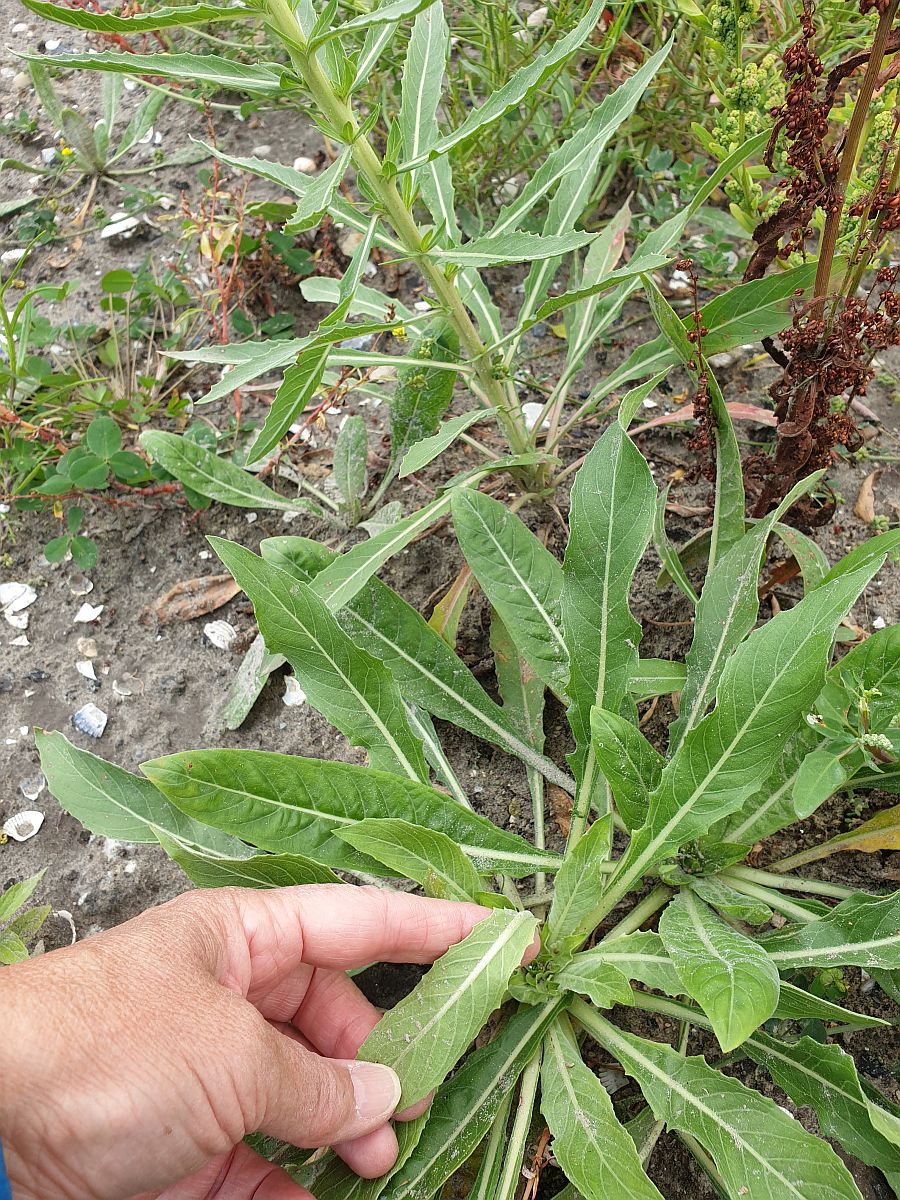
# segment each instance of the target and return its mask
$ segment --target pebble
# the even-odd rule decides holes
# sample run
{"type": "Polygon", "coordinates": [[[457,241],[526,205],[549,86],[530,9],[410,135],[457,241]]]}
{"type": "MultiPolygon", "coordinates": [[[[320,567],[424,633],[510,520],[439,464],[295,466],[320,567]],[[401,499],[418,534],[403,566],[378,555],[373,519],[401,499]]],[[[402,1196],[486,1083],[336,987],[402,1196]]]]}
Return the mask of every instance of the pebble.
{"type": "Polygon", "coordinates": [[[342,254],[350,258],[364,239],[364,235],[358,231],[352,230],[345,230],[338,239],[338,246],[342,254]]]}
{"type": "Polygon", "coordinates": [[[48,165],[53,162],[56,157],[56,147],[46,147],[41,149],[41,158],[43,163],[48,165]]]}
{"type": "Polygon", "coordinates": [[[252,148],[252,155],[259,158],[268,158],[272,153],[273,147],[269,144],[261,144],[252,148]]]}
{"type": "Polygon", "coordinates": [[[528,15],[526,22],[526,26],[530,28],[540,28],[546,23],[548,14],[548,9],[545,5],[536,9],[528,15]]]}
{"type": "Polygon", "coordinates": [[[170,675],[162,677],[159,682],[159,690],[167,694],[175,696],[184,696],[187,686],[185,674],[180,673],[176,675],[170,675]]]}
{"type": "Polygon", "coordinates": [[[29,28],[26,22],[17,22],[12,25],[11,30],[13,34],[25,33],[29,32],[29,28]]]}
{"type": "Polygon", "coordinates": [[[300,156],[295,159],[293,163],[293,169],[302,173],[311,174],[315,173],[317,169],[317,165],[315,160],[306,156],[300,156]]]}
{"type": "Polygon", "coordinates": [[[15,91],[22,92],[29,90],[31,86],[31,78],[27,72],[20,71],[15,74],[12,79],[12,86],[15,91]]]}

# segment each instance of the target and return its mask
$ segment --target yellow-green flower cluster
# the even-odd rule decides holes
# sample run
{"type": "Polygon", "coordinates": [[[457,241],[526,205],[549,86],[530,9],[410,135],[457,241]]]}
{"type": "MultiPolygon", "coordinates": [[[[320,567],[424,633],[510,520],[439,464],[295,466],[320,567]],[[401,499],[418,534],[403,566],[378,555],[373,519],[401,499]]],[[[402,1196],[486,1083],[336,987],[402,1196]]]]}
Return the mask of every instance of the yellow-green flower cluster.
{"type": "Polygon", "coordinates": [[[731,53],[735,53],[744,34],[751,28],[757,17],[760,7],[760,0],[711,0],[706,9],[706,15],[712,27],[713,37],[731,53]]]}

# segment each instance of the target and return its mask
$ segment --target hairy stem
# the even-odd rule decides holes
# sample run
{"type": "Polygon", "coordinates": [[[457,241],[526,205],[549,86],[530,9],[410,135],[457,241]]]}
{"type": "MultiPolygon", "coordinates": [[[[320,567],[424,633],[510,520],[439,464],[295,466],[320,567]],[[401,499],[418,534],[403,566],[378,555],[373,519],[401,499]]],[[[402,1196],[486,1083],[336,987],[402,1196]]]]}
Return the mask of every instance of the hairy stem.
{"type": "Polygon", "coordinates": [[[521,1177],[521,1172],[533,1115],[541,1068],[541,1051],[538,1050],[525,1068],[521,1078],[515,1115],[508,1139],[505,1163],[496,1189],[495,1200],[514,1200],[521,1177]]]}
{"type": "MultiPolygon", "coordinates": [[[[650,892],[631,912],[608,931],[600,941],[608,942],[638,930],[642,924],[664,906],[673,893],[672,889],[664,885],[659,885],[650,892]]],[[[585,925],[594,918],[590,917],[585,921],[585,925]]],[[[587,932],[595,928],[596,921],[587,932]]]]}
{"type": "Polygon", "coordinates": [[[764,887],[741,878],[732,876],[729,880],[730,885],[737,891],[752,898],[759,900],[784,916],[802,923],[809,923],[817,919],[817,915],[789,900],[776,890],[764,887]]]}
{"type": "Polygon", "coordinates": [[[742,880],[781,890],[802,892],[811,895],[821,895],[840,900],[846,899],[855,893],[853,888],[818,880],[813,880],[781,875],[774,872],[788,869],[791,860],[787,859],[782,862],[774,865],[774,870],[761,870],[743,866],[728,867],[722,874],[724,878],[742,880]]]}

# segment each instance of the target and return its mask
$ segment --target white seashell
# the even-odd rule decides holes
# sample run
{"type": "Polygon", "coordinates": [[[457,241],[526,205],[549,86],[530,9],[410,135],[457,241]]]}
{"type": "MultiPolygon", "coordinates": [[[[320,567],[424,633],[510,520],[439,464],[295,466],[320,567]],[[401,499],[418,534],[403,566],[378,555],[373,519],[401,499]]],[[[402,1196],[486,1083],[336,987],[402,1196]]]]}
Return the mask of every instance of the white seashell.
{"type": "Polygon", "coordinates": [[[258,519],[258,514],[255,512],[249,512],[245,514],[245,519],[247,523],[251,524],[255,523],[258,519]]]}
{"type": "Polygon", "coordinates": [[[85,596],[91,592],[94,586],[93,582],[84,575],[76,573],[70,576],[68,581],[71,594],[77,596],[85,596]]]}
{"type": "Polygon", "coordinates": [[[548,9],[545,5],[536,9],[527,16],[526,23],[527,27],[532,28],[540,28],[546,23],[548,14],[548,9]]]}
{"type": "Polygon", "coordinates": [[[114,679],[112,685],[113,690],[115,694],[123,698],[127,698],[143,692],[143,681],[137,677],[132,675],[125,675],[120,679],[114,679]]]}
{"type": "Polygon", "coordinates": [[[74,618],[74,623],[90,623],[96,620],[104,610],[104,604],[93,606],[86,602],[79,609],[74,618]]]}
{"type": "Polygon", "coordinates": [[[203,628],[203,634],[212,645],[221,650],[229,650],[238,633],[231,624],[223,619],[207,623],[203,628]]]}
{"type": "Polygon", "coordinates": [[[60,39],[52,38],[44,39],[44,48],[51,53],[57,50],[62,44],[60,39]]]}
{"type": "Polygon", "coordinates": [[[39,774],[28,779],[21,780],[19,784],[19,789],[26,799],[33,802],[37,799],[46,787],[46,780],[43,774],[39,774]]]}
{"type": "Polygon", "coordinates": [[[298,681],[294,675],[287,675],[285,678],[285,691],[281,700],[285,706],[294,707],[303,705],[306,701],[306,694],[302,689],[298,681]]]}
{"type": "Polygon", "coordinates": [[[27,252],[26,248],[18,248],[5,251],[0,255],[0,264],[7,266],[16,264],[24,258],[27,252]]]}
{"type": "Polygon", "coordinates": [[[426,301],[421,300],[415,302],[413,307],[417,311],[422,312],[426,312],[430,311],[432,306],[426,301]]]}
{"type": "Polygon", "coordinates": [[[300,172],[310,174],[315,173],[317,169],[317,165],[315,160],[306,156],[300,156],[295,159],[293,163],[293,169],[300,172]]]}
{"type": "Polygon", "coordinates": [[[26,635],[22,635],[12,640],[8,643],[12,646],[22,647],[26,647],[30,645],[30,643],[26,635]]]}
{"type": "Polygon", "coordinates": [[[96,658],[98,655],[98,648],[95,639],[86,637],[79,637],[76,642],[76,650],[87,659],[96,658]]]}
{"type": "Polygon", "coordinates": [[[92,703],[88,703],[78,710],[71,718],[73,726],[78,730],[95,739],[99,739],[103,734],[108,721],[108,715],[92,703]]]}
{"type": "Polygon", "coordinates": [[[659,407],[658,402],[655,401],[649,398],[645,398],[642,402],[642,407],[649,409],[654,409],[659,407]]]}
{"type": "Polygon", "coordinates": [[[872,625],[873,630],[880,630],[886,628],[886,622],[884,618],[879,616],[873,620],[872,625]]]}
{"type": "MultiPolygon", "coordinates": [[[[534,429],[544,409],[544,405],[536,402],[528,402],[522,405],[522,410],[525,420],[526,427],[530,432],[534,429]]],[[[545,417],[541,425],[541,429],[545,430],[549,428],[549,420],[545,417]]]]}
{"type": "Polygon", "coordinates": [[[104,240],[108,240],[119,237],[128,239],[134,231],[140,224],[139,218],[131,216],[126,216],[119,220],[111,222],[99,231],[99,237],[104,240]]]}
{"type": "Polygon", "coordinates": [[[46,147],[41,149],[41,157],[42,161],[46,166],[53,162],[56,156],[56,147],[46,147]]]}
{"type": "Polygon", "coordinates": [[[34,603],[37,597],[36,591],[28,585],[19,582],[11,581],[0,585],[0,611],[9,625],[18,630],[24,630],[28,624],[28,616],[24,610],[34,603]]]}
{"type": "Polygon", "coordinates": [[[3,832],[10,838],[18,842],[25,842],[39,832],[44,820],[44,813],[34,810],[24,810],[7,819],[2,826],[3,832]]]}
{"type": "Polygon", "coordinates": [[[89,680],[96,682],[97,678],[93,663],[89,658],[82,660],[76,660],[75,665],[76,669],[80,675],[89,680]]]}

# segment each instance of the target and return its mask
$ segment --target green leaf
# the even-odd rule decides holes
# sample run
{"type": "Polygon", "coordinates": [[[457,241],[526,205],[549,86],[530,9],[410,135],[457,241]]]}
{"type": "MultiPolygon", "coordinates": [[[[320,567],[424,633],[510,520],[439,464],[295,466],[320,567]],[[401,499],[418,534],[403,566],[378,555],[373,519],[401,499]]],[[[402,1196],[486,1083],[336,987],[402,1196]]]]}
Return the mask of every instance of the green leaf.
{"type": "Polygon", "coordinates": [[[574,133],[547,155],[516,198],[501,210],[494,227],[495,233],[520,227],[523,220],[547,194],[569,174],[593,174],[597,161],[617,129],[632,113],[673,46],[670,40],[620,86],[609,93],[593,108],[587,121],[574,133]]]}
{"type": "Polygon", "coordinates": [[[257,854],[247,858],[230,859],[204,853],[162,833],[158,838],[165,851],[197,887],[224,887],[233,886],[259,888],[278,888],[286,886],[344,882],[332,870],[298,854],[257,854]]]}
{"type": "MultiPolygon", "coordinates": [[[[598,293],[570,309],[566,318],[567,345],[566,350],[566,368],[562,378],[569,379],[582,365],[589,349],[614,318],[614,314],[620,307],[614,297],[604,305],[598,321],[597,312],[601,301],[598,293]]],[[[624,252],[626,237],[632,216],[628,199],[609,221],[587,251],[577,282],[579,288],[591,287],[601,282],[615,267],[624,252]]],[[[575,282],[574,270],[570,276],[570,282],[575,282]]]]}
{"type": "Polygon", "coordinates": [[[604,877],[597,865],[607,858],[610,839],[611,816],[607,815],[595,822],[567,854],[560,866],[555,881],[553,896],[547,922],[547,944],[553,952],[563,947],[578,931],[584,918],[595,908],[604,888],[604,877]]]}
{"type": "Polygon", "coordinates": [[[403,157],[408,160],[420,157],[438,140],[437,112],[440,102],[450,37],[442,3],[429,3],[418,15],[413,25],[402,76],[399,128],[402,139],[403,157]]]}
{"type": "Polygon", "coordinates": [[[818,472],[796,486],[774,512],[751,528],[709,569],[696,610],[692,643],[686,658],[687,673],[677,718],[670,728],[670,751],[676,751],[687,733],[698,723],[714,700],[722,673],[730,657],[754,628],[759,610],[759,575],[768,541],[775,525],[786,510],[822,477],[818,472]]]}
{"type": "Polygon", "coordinates": [[[546,1029],[562,1006],[560,999],[549,1003],[526,1008],[513,1015],[491,1042],[475,1051],[439,1090],[432,1104],[425,1129],[401,1176],[395,1177],[384,1194],[384,1200],[417,1200],[434,1195],[459,1166],[466,1162],[479,1145],[524,1068],[535,1052],[546,1029]]]}
{"type": "Polygon", "coordinates": [[[340,37],[360,29],[367,30],[373,26],[391,24],[405,17],[414,15],[436,0],[386,0],[388,1],[369,11],[363,13],[321,33],[310,42],[309,49],[315,49],[334,38],[340,37]]]}
{"type": "Polygon", "coordinates": [[[670,540],[666,529],[665,516],[671,485],[669,482],[660,493],[656,505],[653,539],[659,557],[669,577],[693,606],[698,605],[698,598],[676,551],[670,540]]]}
{"type": "Polygon", "coordinates": [[[568,692],[571,698],[569,717],[577,748],[572,760],[579,786],[575,814],[583,819],[594,804],[600,813],[607,811],[608,803],[591,739],[590,712],[596,706],[617,712],[626,695],[629,679],[637,661],[641,629],[628,608],[631,579],[649,540],[652,526],[655,486],[646,462],[618,423],[613,423],[596,443],[576,476],[571,498],[570,535],[563,566],[563,623],[571,666],[568,692]]]}
{"type": "Polygon", "coordinates": [[[345,608],[333,605],[330,592],[322,584],[323,577],[341,560],[307,539],[277,538],[263,542],[263,556],[289,569],[300,569],[301,577],[310,577],[312,589],[322,596],[356,643],[386,664],[406,699],[436,717],[447,720],[518,757],[565,789],[572,782],[549,761],[533,750],[440,635],[410,605],[380,580],[370,578],[345,608]]]}
{"type": "Polygon", "coordinates": [[[785,930],[766,940],[766,950],[773,962],[782,970],[811,966],[815,967],[858,966],[870,971],[874,969],[892,970],[900,967],[900,893],[882,897],[857,894],[838,904],[828,915],[795,930],[785,930]]]}
{"type": "Polygon", "coordinates": [[[633,666],[629,681],[628,689],[638,701],[648,699],[658,695],[666,695],[682,691],[686,675],[686,667],[680,662],[663,659],[639,659],[633,666]]]}
{"type": "Polygon", "coordinates": [[[441,318],[433,323],[429,329],[416,343],[413,352],[421,360],[428,360],[422,366],[403,366],[399,369],[397,383],[390,404],[391,440],[391,469],[396,470],[410,447],[434,431],[452,399],[455,381],[453,373],[440,368],[437,364],[453,363],[458,359],[459,345],[457,336],[449,324],[441,318]],[[428,363],[433,361],[437,367],[429,369],[428,363]]]}
{"type": "Polygon", "coordinates": [[[810,1134],[774,1102],[711,1067],[701,1057],[684,1057],[671,1048],[622,1032],[578,1000],[572,1005],[573,1015],[620,1063],[625,1071],[635,1079],[658,1120],[697,1139],[713,1159],[729,1195],[754,1200],[860,1200],[860,1194],[846,1168],[826,1142],[810,1134]]]}
{"type": "MultiPolygon", "coordinates": [[[[837,1046],[824,1044],[807,1036],[789,1045],[758,1032],[744,1046],[745,1053],[765,1069],[798,1106],[809,1105],[816,1112],[823,1135],[835,1139],[850,1154],[871,1166],[884,1170],[896,1170],[900,1162],[896,1141],[888,1140],[873,1122],[872,1103],[863,1092],[852,1057],[837,1046]]],[[[884,1108],[874,1114],[875,1122],[887,1121],[897,1127],[897,1119],[884,1108]]]]}
{"type": "Polygon", "coordinates": [[[616,1117],[609,1094],[597,1077],[582,1061],[580,1050],[567,1019],[561,1015],[545,1036],[541,1076],[541,1110],[553,1136],[553,1155],[585,1200],[607,1200],[611,1196],[627,1197],[631,1200],[661,1200],[661,1194],[645,1174],[633,1141],[616,1117]]]}
{"type": "Polygon", "coordinates": [[[122,448],[122,436],[118,426],[112,418],[100,416],[93,419],[88,426],[85,435],[85,441],[89,449],[101,458],[108,459],[122,448]]]}
{"type": "Polygon", "coordinates": [[[248,454],[248,462],[255,463],[265,459],[278,444],[290,428],[299,418],[320,385],[331,349],[330,345],[313,344],[301,351],[296,363],[287,368],[274,400],[266,415],[265,421],[248,454]]]}
{"type": "Polygon", "coordinates": [[[690,880],[687,887],[704,901],[728,917],[754,925],[766,924],[772,917],[772,909],[765,903],[737,891],[720,878],[713,876],[699,876],[690,880]]]}
{"type": "Polygon", "coordinates": [[[327,169],[312,177],[309,184],[284,228],[286,234],[295,235],[318,226],[324,216],[330,209],[335,195],[343,179],[351,159],[351,148],[347,147],[327,169]]]}
{"type": "Polygon", "coordinates": [[[805,818],[812,814],[825,800],[845,785],[851,773],[841,755],[824,748],[813,751],[804,757],[794,779],[791,794],[793,807],[798,817],[805,818]]]}
{"type": "Polygon", "coordinates": [[[52,911],[51,905],[43,905],[23,911],[10,922],[7,928],[7,932],[14,934],[27,942],[37,935],[52,911]]]}
{"type": "Polygon", "coordinates": [[[886,556],[893,553],[900,545],[900,528],[880,534],[868,539],[857,546],[837,562],[823,579],[821,586],[870,564],[874,561],[883,561],[886,556]]]}
{"type": "MultiPolygon", "coordinates": [[[[208,85],[216,89],[233,90],[256,96],[278,96],[282,91],[282,82],[287,74],[285,68],[276,66],[246,65],[215,55],[181,54],[148,54],[103,52],[98,54],[63,53],[53,55],[53,67],[77,70],[91,70],[166,79],[190,85],[208,85]]],[[[43,55],[23,54],[23,58],[33,62],[44,62],[43,55]]],[[[225,13],[235,12],[226,8],[225,13]]]]}
{"type": "Polygon", "coordinates": [[[453,493],[452,510],[457,537],[468,564],[490,602],[500,615],[520,653],[542,680],[558,694],[565,693],[569,671],[568,654],[562,630],[561,605],[563,575],[561,565],[519,518],[504,505],[472,489],[463,489],[453,493]]]}
{"type": "Polygon", "coordinates": [[[646,821],[649,807],[649,796],[658,784],[665,761],[632,722],[605,709],[594,707],[591,712],[591,726],[593,750],[600,769],[611,786],[617,809],[629,831],[639,827],[646,821]]]}
{"type": "Polygon", "coordinates": [[[494,410],[476,409],[453,418],[441,424],[437,433],[413,443],[403,457],[399,471],[399,477],[404,478],[420,470],[437,457],[462,433],[474,424],[491,416],[494,410]]]}
{"type": "MultiPolygon", "coordinates": [[[[545,685],[521,656],[499,614],[494,610],[491,615],[490,641],[498,690],[503,702],[503,714],[528,745],[538,752],[543,750],[545,738],[544,725],[545,685]]],[[[542,796],[536,796],[532,785],[532,794],[541,812],[543,808],[542,796]]]]}
{"type": "Polygon", "coordinates": [[[468,937],[440,958],[413,991],[385,1015],[360,1048],[359,1058],[391,1066],[399,1075],[403,1089],[400,1108],[416,1102],[441,1083],[505,996],[509,979],[533,940],[538,923],[530,914],[496,911],[475,927],[468,937]]]}
{"type": "Polygon", "coordinates": [[[222,750],[188,751],[146,762],[141,769],[180,810],[272,853],[301,854],[332,868],[393,875],[337,837],[335,832],[368,818],[398,818],[450,836],[481,873],[500,871],[519,877],[540,869],[554,869],[558,862],[551,853],[537,852],[523,839],[501,829],[428,786],[371,768],[260,751],[222,750]]]}
{"type": "Polygon", "coordinates": [[[295,512],[306,504],[302,499],[288,499],[275,493],[242,468],[182,436],[155,430],[148,430],[141,435],[140,443],[154,461],[192,490],[212,500],[238,507],[272,509],[295,512]]]}
{"type": "Polygon", "coordinates": [[[650,987],[676,996],[683,994],[684,989],[659,935],[652,932],[637,932],[599,943],[594,949],[577,955],[564,967],[559,976],[560,985],[591,994],[583,985],[598,977],[603,981],[611,979],[608,973],[611,969],[620,972],[627,980],[636,980],[650,987]]]}
{"type": "Polygon", "coordinates": [[[416,158],[408,160],[399,168],[403,172],[444,153],[459,143],[464,142],[497,121],[537,90],[572,53],[586,40],[596,25],[603,8],[604,0],[595,0],[576,27],[567,35],[555,43],[514,74],[504,86],[493,92],[485,103],[472,111],[459,128],[441,138],[416,158]]]}
{"type": "Polygon", "coordinates": [[[27,960],[29,956],[27,947],[19,935],[12,930],[0,931],[0,965],[10,965],[27,960]]]}
{"type": "Polygon", "coordinates": [[[43,554],[48,563],[56,563],[61,562],[70,548],[71,536],[67,534],[61,535],[48,541],[43,548],[43,554]]]}
{"type": "Polygon", "coordinates": [[[660,783],[652,795],[648,822],[635,835],[610,882],[610,891],[620,895],[673,849],[703,834],[715,821],[739,809],[769,775],[772,760],[801,725],[822,684],[836,626],[877,569],[875,565],[815,590],[796,605],[759,628],[733,652],[720,677],[716,707],[688,734],[663,771],[660,783]]]}
{"type": "Polygon", "coordinates": [[[358,850],[404,876],[422,885],[428,895],[440,898],[474,902],[483,885],[470,860],[452,839],[445,834],[396,819],[365,819],[346,829],[338,831],[338,836],[358,850]]]}
{"type": "Polygon", "coordinates": [[[238,842],[216,830],[193,820],[175,807],[149,782],[74,746],[60,733],[35,730],[35,738],[43,771],[51,792],[63,808],[92,832],[104,837],[129,842],[157,842],[159,831],[190,845],[226,857],[238,858],[250,852],[238,842]]]}
{"type": "Polygon", "coordinates": [[[792,527],[779,522],[775,527],[776,534],[796,560],[804,583],[804,591],[809,591],[823,581],[830,569],[830,563],[824,552],[811,538],[792,527]]]}
{"type": "MultiPolygon", "coordinates": [[[[351,316],[362,316],[386,323],[391,309],[398,324],[407,324],[418,316],[392,296],[388,296],[372,288],[358,283],[353,292],[353,296],[346,315],[351,316]]],[[[321,276],[311,276],[301,280],[298,286],[305,300],[311,303],[322,304],[337,304],[341,298],[340,291],[343,281],[321,276]]]]}
{"type": "Polygon", "coordinates": [[[626,266],[610,272],[601,279],[587,286],[568,291],[544,301],[523,325],[519,325],[519,332],[541,321],[545,321],[564,309],[574,304],[578,304],[595,296],[612,289],[618,284],[634,280],[643,272],[657,270],[668,265],[670,261],[670,255],[656,255],[643,251],[626,266]]]}
{"type": "Polygon", "coordinates": [[[365,494],[367,488],[368,442],[366,427],[363,417],[359,415],[352,415],[347,418],[340,430],[335,444],[333,472],[335,485],[338,489],[345,504],[350,508],[358,503],[365,494]]]}
{"type": "Polygon", "coordinates": [[[692,891],[680,891],[663,911],[659,924],[660,935],[687,993],[698,1001],[710,1020],[723,1051],[730,1051],[738,1046],[775,1012],[779,993],[778,971],[761,946],[723,921],[692,891]]]}
{"type": "Polygon", "coordinates": [[[595,1006],[607,1010],[617,1004],[631,1005],[634,999],[627,975],[615,965],[599,957],[584,954],[573,957],[556,975],[556,984],[561,989],[588,996],[595,1006]]]}
{"type": "Polygon", "coordinates": [[[416,1148],[430,1115],[427,1111],[423,1116],[411,1121],[397,1122],[394,1128],[398,1146],[398,1154],[393,1166],[387,1174],[373,1179],[362,1178],[353,1171],[331,1150],[320,1159],[309,1160],[298,1169],[292,1169],[290,1173],[296,1182],[304,1186],[314,1187],[317,1200],[379,1200],[390,1181],[402,1173],[405,1179],[405,1165],[416,1148]]]}
{"type": "Polygon", "coordinates": [[[72,9],[44,0],[22,0],[26,7],[43,18],[76,28],[106,33],[136,34],[160,29],[210,23],[225,20],[235,21],[254,16],[254,9],[236,6],[219,6],[201,3],[187,4],[169,8],[163,7],[125,17],[78,8],[72,9]]]}
{"type": "Polygon", "coordinates": [[[807,992],[782,979],[779,1001],[775,1016],[778,1020],[837,1022],[843,1025],[860,1028],[874,1027],[891,1024],[871,1015],[857,1013],[807,992]]]}
{"type": "Polygon", "coordinates": [[[355,644],[312,588],[243,548],[216,538],[209,538],[211,545],[253,604],[259,628],[269,651],[285,655],[311,704],[351,740],[351,744],[365,747],[372,766],[424,781],[429,776],[420,741],[410,729],[401,694],[387,667],[355,644]]]}
{"type": "Polygon", "coordinates": [[[530,262],[558,257],[583,247],[593,241],[596,235],[574,231],[560,234],[539,234],[520,232],[487,235],[473,239],[459,246],[433,247],[428,252],[429,257],[440,263],[479,268],[515,263],[530,262]]]}
{"type": "Polygon", "coordinates": [[[286,662],[283,656],[271,654],[266,650],[262,635],[257,635],[243,659],[229,687],[228,695],[219,714],[224,727],[231,730],[239,728],[253,707],[270,675],[286,662]]]}
{"type": "Polygon", "coordinates": [[[0,923],[8,922],[14,915],[30,898],[40,883],[45,873],[45,868],[29,878],[12,885],[0,894],[0,923]]]}

